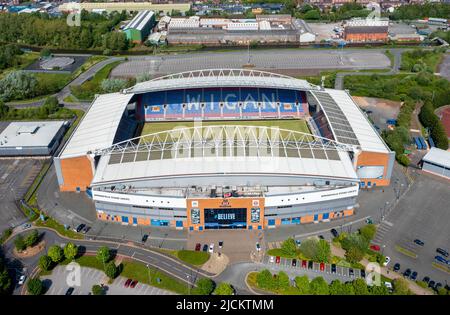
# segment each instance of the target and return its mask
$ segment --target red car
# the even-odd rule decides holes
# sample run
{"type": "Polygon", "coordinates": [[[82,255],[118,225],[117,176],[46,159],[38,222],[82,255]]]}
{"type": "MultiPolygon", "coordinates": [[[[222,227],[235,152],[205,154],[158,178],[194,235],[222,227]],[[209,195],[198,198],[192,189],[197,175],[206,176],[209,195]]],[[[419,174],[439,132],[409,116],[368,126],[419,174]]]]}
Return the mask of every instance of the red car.
{"type": "Polygon", "coordinates": [[[197,243],[195,247],[195,251],[200,251],[201,247],[201,244],[199,243],[197,243]]]}
{"type": "Polygon", "coordinates": [[[325,264],[324,263],[320,263],[320,271],[322,271],[323,272],[325,268],[325,264]]]}
{"type": "Polygon", "coordinates": [[[135,288],[136,284],[137,286],[138,281],[137,280],[133,280],[130,285],[130,288],[135,288]]]}
{"type": "Polygon", "coordinates": [[[132,281],[132,279],[127,279],[125,283],[124,282],[124,287],[127,288],[129,287],[132,281]]]}
{"type": "Polygon", "coordinates": [[[371,250],[376,251],[380,251],[380,246],[378,245],[371,245],[370,248],[371,250]]]}
{"type": "Polygon", "coordinates": [[[306,260],[302,260],[302,266],[301,264],[302,268],[305,268],[306,270],[307,266],[307,261],[306,260]]]}
{"type": "Polygon", "coordinates": [[[275,261],[278,265],[280,262],[280,256],[276,256],[276,259],[275,261]]]}

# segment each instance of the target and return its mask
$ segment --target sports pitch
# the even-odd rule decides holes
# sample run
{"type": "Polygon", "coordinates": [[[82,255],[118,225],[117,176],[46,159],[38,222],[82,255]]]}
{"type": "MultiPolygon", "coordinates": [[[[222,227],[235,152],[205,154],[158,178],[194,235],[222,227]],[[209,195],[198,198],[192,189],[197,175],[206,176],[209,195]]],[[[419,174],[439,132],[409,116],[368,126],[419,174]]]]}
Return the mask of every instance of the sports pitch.
{"type": "MultiPolygon", "coordinates": [[[[276,128],[284,129],[301,132],[308,134],[312,134],[311,133],[308,126],[305,120],[299,119],[276,119],[272,120],[237,120],[205,121],[201,121],[203,126],[228,125],[251,126],[278,127],[276,128]]],[[[145,124],[142,130],[141,135],[151,134],[164,131],[171,130],[176,127],[184,127],[189,128],[194,126],[194,121],[177,121],[175,122],[149,122],[145,124]]],[[[312,136],[308,138],[312,141],[312,136]]]]}

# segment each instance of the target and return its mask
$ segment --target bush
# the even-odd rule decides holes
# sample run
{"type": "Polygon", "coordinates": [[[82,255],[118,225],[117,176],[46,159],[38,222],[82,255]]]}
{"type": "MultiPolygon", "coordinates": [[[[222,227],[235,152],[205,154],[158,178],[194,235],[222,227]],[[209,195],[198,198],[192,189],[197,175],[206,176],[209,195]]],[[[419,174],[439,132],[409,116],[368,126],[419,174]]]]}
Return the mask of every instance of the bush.
{"type": "Polygon", "coordinates": [[[405,154],[401,154],[396,156],[397,160],[400,164],[404,166],[408,166],[410,164],[410,160],[405,154]]]}
{"type": "Polygon", "coordinates": [[[297,276],[295,279],[296,286],[300,294],[302,294],[307,295],[305,294],[310,294],[310,288],[309,283],[310,283],[307,275],[302,275],[304,276],[297,276]]]}
{"type": "Polygon", "coordinates": [[[281,249],[285,255],[290,256],[295,256],[297,253],[297,246],[294,239],[293,238],[289,238],[283,242],[281,246],[281,249]]]}
{"type": "Polygon", "coordinates": [[[104,79],[101,83],[101,88],[104,92],[109,93],[118,92],[126,88],[127,86],[127,81],[122,79],[104,79]]]}
{"type": "Polygon", "coordinates": [[[263,270],[257,274],[256,280],[257,286],[263,289],[273,289],[275,286],[274,280],[272,274],[269,270],[265,269],[263,270]]]}
{"type": "Polygon", "coordinates": [[[398,295],[407,295],[411,294],[408,284],[406,280],[401,278],[396,278],[398,279],[394,279],[392,283],[393,285],[393,294],[398,295]]]}
{"type": "Polygon", "coordinates": [[[314,278],[310,283],[310,293],[314,295],[328,295],[329,293],[329,288],[327,283],[324,279],[324,278],[319,276],[319,277],[314,278]]]}
{"type": "Polygon", "coordinates": [[[15,239],[14,242],[15,247],[18,252],[22,251],[26,249],[26,244],[24,239],[23,236],[19,234],[15,239]]]}
{"type": "Polygon", "coordinates": [[[330,257],[331,252],[329,244],[327,241],[323,240],[318,241],[317,239],[307,239],[301,243],[300,248],[300,252],[307,258],[317,262],[328,262],[330,257]]]}
{"type": "Polygon", "coordinates": [[[220,283],[214,291],[214,294],[217,295],[233,295],[234,291],[231,285],[227,283],[220,283]]]}
{"type": "Polygon", "coordinates": [[[7,101],[19,99],[24,99],[32,97],[37,94],[38,82],[34,74],[23,71],[14,71],[7,74],[4,78],[0,80],[0,100],[7,101]]]}
{"type": "Polygon", "coordinates": [[[54,245],[50,247],[48,251],[48,255],[54,263],[58,263],[62,261],[64,258],[64,254],[63,250],[60,246],[56,245],[54,245]]]}
{"type": "Polygon", "coordinates": [[[359,231],[362,236],[368,241],[370,242],[374,237],[376,233],[376,226],[373,224],[368,224],[362,227],[361,227],[359,231]]]}
{"type": "Polygon", "coordinates": [[[41,280],[37,278],[32,278],[34,279],[30,279],[27,284],[27,291],[32,295],[41,295],[43,292],[43,285],[41,280]]]}
{"type": "Polygon", "coordinates": [[[203,295],[209,295],[213,292],[214,288],[214,283],[211,279],[207,278],[202,278],[197,281],[197,289],[198,294],[203,295]]]}
{"type": "Polygon", "coordinates": [[[39,266],[42,270],[46,271],[50,270],[53,263],[52,259],[47,255],[44,255],[39,258],[39,266]]]}

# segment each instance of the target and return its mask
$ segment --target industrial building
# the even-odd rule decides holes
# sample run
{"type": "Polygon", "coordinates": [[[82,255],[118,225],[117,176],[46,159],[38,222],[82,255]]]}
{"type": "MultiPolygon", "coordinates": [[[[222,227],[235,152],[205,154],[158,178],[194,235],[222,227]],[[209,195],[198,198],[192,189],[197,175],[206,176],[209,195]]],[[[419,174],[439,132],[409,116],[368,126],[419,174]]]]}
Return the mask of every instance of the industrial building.
{"type": "Polygon", "coordinates": [[[53,154],[57,148],[61,140],[68,125],[68,123],[63,121],[38,121],[36,122],[11,122],[0,134],[0,156],[48,156],[53,154]]]}
{"type": "Polygon", "coordinates": [[[437,148],[433,147],[422,159],[422,170],[430,173],[450,179],[450,152],[437,148]]]}
{"type": "Polygon", "coordinates": [[[142,43],[148,37],[152,30],[155,24],[155,15],[153,11],[145,10],[139,12],[130,22],[123,27],[123,30],[126,35],[127,39],[133,42],[138,43],[142,43]]]}
{"type": "Polygon", "coordinates": [[[141,2],[64,2],[59,7],[60,12],[72,12],[76,11],[85,10],[91,12],[95,10],[102,10],[108,12],[116,11],[119,12],[123,11],[132,12],[147,10],[151,10],[155,12],[160,13],[170,14],[172,10],[176,10],[182,12],[188,11],[191,7],[191,3],[163,3],[141,2]]]}
{"type": "Polygon", "coordinates": [[[344,39],[349,42],[386,42],[388,39],[389,20],[363,19],[359,19],[357,20],[351,20],[346,22],[344,26],[344,39]]]}
{"type": "Polygon", "coordinates": [[[274,228],[283,225],[328,221],[352,215],[357,210],[359,189],[389,185],[396,154],[390,150],[347,91],[322,88],[292,77],[262,71],[239,69],[207,69],[173,74],[142,82],[120,92],[97,96],[54,162],[60,191],[88,191],[93,200],[99,220],[123,224],[153,226],[165,226],[192,231],[233,228],[250,229],[274,228]],[[303,129],[276,127],[285,124],[305,124],[303,129]],[[260,123],[268,119],[275,120],[271,126],[260,123]],[[197,125],[199,120],[208,121],[201,125],[197,125]]]}
{"type": "Polygon", "coordinates": [[[157,25],[159,30],[168,30],[168,37],[167,39],[170,44],[198,44],[211,45],[230,44],[245,45],[250,42],[267,43],[311,43],[315,41],[315,35],[310,28],[304,21],[295,19],[288,15],[259,15],[254,19],[237,19],[215,18],[201,18],[197,16],[186,18],[171,18],[165,17],[160,21],[161,25],[157,25]]]}

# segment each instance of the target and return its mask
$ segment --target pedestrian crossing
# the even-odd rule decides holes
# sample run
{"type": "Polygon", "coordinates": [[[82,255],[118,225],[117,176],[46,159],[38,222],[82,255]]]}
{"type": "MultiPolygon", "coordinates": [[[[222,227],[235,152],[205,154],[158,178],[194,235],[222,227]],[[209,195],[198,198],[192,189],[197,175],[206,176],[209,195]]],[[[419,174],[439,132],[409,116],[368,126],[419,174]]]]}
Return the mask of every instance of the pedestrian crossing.
{"type": "Polygon", "coordinates": [[[376,234],[372,242],[374,244],[381,245],[383,241],[384,237],[390,230],[393,226],[393,223],[392,223],[388,221],[384,221],[378,226],[376,234]]]}
{"type": "Polygon", "coordinates": [[[276,242],[269,242],[267,243],[267,247],[270,251],[270,249],[281,248],[281,246],[282,242],[280,241],[276,242]]]}

